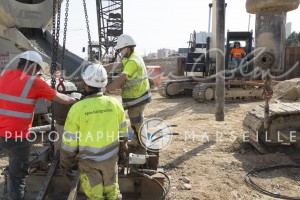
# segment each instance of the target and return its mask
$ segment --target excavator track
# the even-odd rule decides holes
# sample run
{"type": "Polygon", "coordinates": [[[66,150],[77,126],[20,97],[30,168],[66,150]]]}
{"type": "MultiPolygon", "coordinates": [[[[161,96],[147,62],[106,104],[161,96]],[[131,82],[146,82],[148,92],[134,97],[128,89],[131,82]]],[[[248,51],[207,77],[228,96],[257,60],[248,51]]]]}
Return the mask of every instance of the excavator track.
{"type": "MultiPolygon", "coordinates": [[[[261,81],[247,81],[235,80],[231,80],[225,83],[225,99],[226,101],[249,100],[262,100],[263,84],[261,81]]],[[[216,84],[214,83],[200,83],[195,86],[193,90],[193,98],[198,101],[201,102],[207,102],[214,101],[215,97],[215,92],[216,84]]]]}
{"type": "Polygon", "coordinates": [[[166,80],[160,84],[158,88],[158,92],[162,97],[169,98],[178,98],[180,97],[189,95],[189,92],[187,91],[188,87],[192,92],[193,87],[198,83],[194,83],[192,78],[185,78],[187,79],[175,80],[166,80]]]}
{"type": "Polygon", "coordinates": [[[273,150],[278,150],[278,146],[282,144],[292,144],[292,146],[299,146],[300,140],[300,103],[276,103],[270,105],[269,109],[270,109],[269,125],[267,129],[264,128],[264,106],[262,105],[256,107],[251,110],[246,116],[243,122],[243,126],[245,135],[245,139],[251,143],[259,152],[264,153],[268,153],[273,150]]]}

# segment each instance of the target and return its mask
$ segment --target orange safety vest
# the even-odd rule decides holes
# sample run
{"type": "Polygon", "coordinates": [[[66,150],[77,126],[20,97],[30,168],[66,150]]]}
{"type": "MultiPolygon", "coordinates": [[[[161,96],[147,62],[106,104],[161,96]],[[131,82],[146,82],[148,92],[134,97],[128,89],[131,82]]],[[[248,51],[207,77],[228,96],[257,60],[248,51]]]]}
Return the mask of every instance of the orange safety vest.
{"type": "Polygon", "coordinates": [[[0,136],[3,137],[20,138],[24,138],[29,137],[28,133],[29,129],[32,125],[34,108],[35,108],[35,103],[38,98],[43,97],[48,99],[52,99],[55,95],[56,91],[51,88],[47,83],[42,80],[37,80],[38,78],[29,75],[20,70],[7,70],[0,77],[0,136]],[[45,93],[48,92],[48,94],[42,95],[38,93],[35,88],[41,88],[45,93]],[[31,89],[34,84],[36,85],[32,91],[31,89]]]}
{"type": "Polygon", "coordinates": [[[245,49],[239,48],[233,48],[231,51],[231,53],[234,59],[235,58],[240,58],[243,56],[241,55],[246,55],[245,51],[243,50],[245,49]]]}

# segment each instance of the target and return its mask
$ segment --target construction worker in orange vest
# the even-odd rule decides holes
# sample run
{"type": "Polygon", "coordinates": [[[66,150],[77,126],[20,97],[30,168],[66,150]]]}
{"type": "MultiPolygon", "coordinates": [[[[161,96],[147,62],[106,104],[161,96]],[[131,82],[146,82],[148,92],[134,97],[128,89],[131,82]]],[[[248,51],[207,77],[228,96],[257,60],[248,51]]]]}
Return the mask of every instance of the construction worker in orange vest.
{"type": "Polygon", "coordinates": [[[235,41],[234,46],[231,50],[231,59],[232,61],[236,61],[238,65],[240,65],[238,64],[242,61],[240,60],[246,56],[246,53],[243,48],[240,47],[240,42],[236,42],[235,41]]]}
{"type": "Polygon", "coordinates": [[[32,126],[35,104],[36,100],[40,98],[44,98],[48,100],[53,100],[63,104],[71,104],[77,101],[73,98],[59,93],[53,89],[43,80],[35,76],[41,70],[46,70],[47,64],[43,62],[43,60],[40,54],[34,51],[26,51],[15,58],[19,60],[16,70],[10,69],[10,63],[1,74],[0,81],[0,146],[3,151],[8,154],[9,158],[8,193],[8,199],[13,200],[22,200],[24,196],[26,184],[26,179],[28,175],[30,148],[30,144],[29,140],[30,134],[29,128],[32,126]]]}

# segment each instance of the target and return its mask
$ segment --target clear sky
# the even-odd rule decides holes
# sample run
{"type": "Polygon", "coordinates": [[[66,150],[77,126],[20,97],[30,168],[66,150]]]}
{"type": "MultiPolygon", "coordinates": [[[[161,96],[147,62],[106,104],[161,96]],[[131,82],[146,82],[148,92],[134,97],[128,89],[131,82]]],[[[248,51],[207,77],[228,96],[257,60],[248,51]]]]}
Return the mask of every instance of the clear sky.
{"type": "MultiPolygon", "coordinates": [[[[160,48],[167,48],[176,50],[183,47],[188,47],[189,34],[196,30],[197,32],[208,30],[209,3],[212,3],[212,0],[124,0],[123,6],[124,18],[124,32],[133,36],[137,44],[136,51],[141,54],[153,52],[160,48]]],[[[67,40],[67,48],[74,53],[82,57],[86,57],[86,53],[82,53],[82,47],[87,46],[87,36],[82,0],[70,1],[67,40]]],[[[227,0],[225,31],[248,31],[248,25],[250,25],[250,29],[254,30],[255,24],[255,15],[251,14],[249,24],[249,13],[247,13],[245,6],[246,0],[227,0]]],[[[86,0],[88,8],[91,33],[92,40],[98,40],[96,12],[96,0],[86,0]]],[[[287,14],[287,22],[292,22],[292,31],[300,32],[300,23],[297,22],[300,18],[300,7],[298,9],[287,14]]],[[[64,12],[65,4],[64,0],[62,11],[64,12]]]]}

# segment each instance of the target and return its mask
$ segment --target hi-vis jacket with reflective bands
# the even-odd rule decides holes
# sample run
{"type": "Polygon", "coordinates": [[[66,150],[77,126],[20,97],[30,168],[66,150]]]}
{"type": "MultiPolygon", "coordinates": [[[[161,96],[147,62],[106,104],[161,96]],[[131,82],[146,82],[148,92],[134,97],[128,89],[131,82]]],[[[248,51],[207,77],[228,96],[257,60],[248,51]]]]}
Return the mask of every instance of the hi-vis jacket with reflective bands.
{"type": "Polygon", "coordinates": [[[120,102],[111,97],[103,96],[101,92],[97,94],[89,96],[89,97],[73,105],[68,114],[64,129],[64,133],[62,138],[61,157],[61,163],[64,168],[69,168],[77,155],[77,159],[87,159],[96,161],[100,161],[108,159],[118,155],[119,149],[119,136],[128,137],[128,128],[126,122],[124,110],[120,102]]]}
{"type": "Polygon", "coordinates": [[[38,78],[29,75],[21,70],[6,70],[0,77],[0,136],[5,137],[13,137],[11,138],[19,137],[24,138],[29,136],[28,131],[32,124],[33,118],[33,114],[35,106],[35,103],[38,98],[44,98],[50,100],[56,95],[56,91],[51,88],[46,82],[38,78]]]}
{"type": "Polygon", "coordinates": [[[146,67],[142,58],[134,52],[133,52],[129,58],[127,59],[122,60],[124,67],[123,73],[125,72],[126,74],[126,68],[131,67],[133,67],[130,65],[135,65],[137,66],[137,70],[128,78],[122,86],[122,97],[123,105],[124,109],[126,109],[134,107],[148,103],[151,101],[151,92],[146,67]]]}

